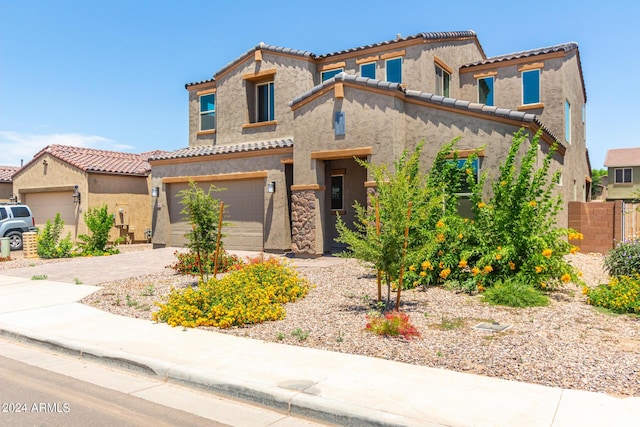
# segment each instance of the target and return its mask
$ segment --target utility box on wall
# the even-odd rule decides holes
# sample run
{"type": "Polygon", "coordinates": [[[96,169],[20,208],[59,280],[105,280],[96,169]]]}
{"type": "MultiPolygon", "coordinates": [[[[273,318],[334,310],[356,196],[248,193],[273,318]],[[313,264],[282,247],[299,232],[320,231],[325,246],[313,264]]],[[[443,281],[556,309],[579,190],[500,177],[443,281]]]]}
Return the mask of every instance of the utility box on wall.
{"type": "Polygon", "coordinates": [[[121,227],[127,226],[130,224],[129,217],[129,204],[117,203],[116,204],[115,221],[115,225],[121,227]]]}

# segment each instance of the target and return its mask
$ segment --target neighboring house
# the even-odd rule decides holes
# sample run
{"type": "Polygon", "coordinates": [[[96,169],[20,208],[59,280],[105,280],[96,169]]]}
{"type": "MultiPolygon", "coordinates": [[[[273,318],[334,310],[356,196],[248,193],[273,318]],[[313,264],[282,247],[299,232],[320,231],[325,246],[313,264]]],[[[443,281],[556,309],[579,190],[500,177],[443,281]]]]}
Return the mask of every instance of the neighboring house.
{"type": "Polygon", "coordinates": [[[6,166],[0,165],[0,202],[8,202],[12,201],[13,194],[13,190],[12,177],[19,169],[19,167],[10,166],[6,166]]]}
{"type": "Polygon", "coordinates": [[[115,223],[111,235],[111,241],[122,236],[129,242],[147,241],[146,231],[151,229],[150,165],[147,160],[151,156],[161,154],[161,150],[143,154],[125,153],[61,145],[50,145],[40,151],[13,176],[13,190],[21,202],[30,205],[38,228],[42,228],[48,220],[53,220],[58,212],[65,224],[64,234],[70,231],[74,240],[81,234],[89,234],[83,215],[90,209],[107,205],[109,212],[115,214],[115,223]]]}
{"type": "MultiPolygon", "coordinates": [[[[463,158],[477,148],[483,148],[476,170],[494,177],[510,146],[513,134],[523,127],[529,135],[542,131],[539,164],[552,145],[558,146],[550,169],[561,172],[557,188],[565,202],[588,200],[590,173],[586,148],[584,112],[586,97],[577,44],[571,43],[487,59],[474,31],[419,34],[323,55],[259,43],[214,74],[214,78],[185,85],[189,93],[189,147],[151,158],[153,187],[158,189],[158,198],[154,202],[154,246],[183,246],[188,229],[176,194],[194,180],[206,189],[210,183],[228,189],[215,195],[228,205],[225,244],[226,248],[290,252],[310,257],[337,249],[335,223],[338,214],[348,222],[355,220],[353,202],[367,204],[367,194],[376,186],[365,169],[353,159],[392,164],[404,150],[413,150],[421,140],[426,140],[422,167],[426,173],[441,146],[459,136],[458,150],[463,158]]],[[[559,226],[567,226],[566,211],[559,219],[559,226]]]]}
{"type": "Polygon", "coordinates": [[[640,199],[640,147],[630,148],[609,149],[606,155],[604,165],[608,170],[606,200],[612,201],[616,200],[631,201],[640,199]]]}

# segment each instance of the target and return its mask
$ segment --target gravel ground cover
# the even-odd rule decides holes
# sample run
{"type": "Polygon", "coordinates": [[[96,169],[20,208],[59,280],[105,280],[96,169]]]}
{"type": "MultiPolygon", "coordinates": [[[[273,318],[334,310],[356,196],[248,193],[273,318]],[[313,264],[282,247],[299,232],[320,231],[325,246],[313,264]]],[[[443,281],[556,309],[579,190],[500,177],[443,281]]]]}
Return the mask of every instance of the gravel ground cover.
{"type": "MultiPolygon", "coordinates": [[[[375,357],[402,362],[558,387],[608,393],[617,396],[640,396],[640,317],[608,314],[586,304],[586,298],[578,286],[571,284],[551,294],[551,301],[548,307],[522,308],[497,307],[484,303],[478,295],[471,296],[435,287],[424,291],[419,289],[402,292],[402,307],[422,336],[410,341],[399,338],[380,337],[365,330],[368,314],[377,296],[375,273],[354,260],[341,260],[336,267],[297,267],[298,271],[316,286],[304,299],[286,306],[287,315],[284,320],[237,328],[213,331],[262,340],[375,357]],[[511,326],[503,332],[492,332],[473,328],[482,321],[511,326]]],[[[118,282],[104,283],[99,291],[84,299],[84,303],[115,314],[150,320],[156,301],[162,301],[171,289],[197,285],[196,278],[175,275],[170,268],[161,274],[145,275],[118,282]]],[[[600,254],[577,254],[569,258],[583,273],[588,287],[608,281],[600,254]]],[[[0,271],[45,262],[66,262],[62,260],[21,259],[17,252],[12,261],[0,262],[0,271]]],[[[120,251],[150,249],[149,245],[126,245],[120,251]]]]}

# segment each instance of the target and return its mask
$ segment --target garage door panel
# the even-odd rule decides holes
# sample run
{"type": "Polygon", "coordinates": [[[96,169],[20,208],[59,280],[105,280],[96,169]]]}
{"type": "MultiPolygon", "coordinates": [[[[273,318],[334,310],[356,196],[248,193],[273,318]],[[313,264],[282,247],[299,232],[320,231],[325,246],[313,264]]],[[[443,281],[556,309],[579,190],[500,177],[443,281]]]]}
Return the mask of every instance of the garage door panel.
{"type": "Polygon", "coordinates": [[[73,237],[75,232],[76,216],[76,206],[72,200],[72,192],[68,191],[61,192],[26,193],[24,199],[24,203],[30,207],[35,220],[35,225],[41,230],[46,224],[47,220],[54,221],[56,213],[60,213],[61,218],[64,222],[64,228],[62,234],[62,238],[70,231],[73,237]]]}
{"type": "MultiPolygon", "coordinates": [[[[228,223],[223,229],[225,248],[240,250],[263,250],[264,180],[242,180],[225,182],[219,186],[227,189],[211,195],[225,203],[225,212],[223,220],[228,223]]],[[[187,241],[184,236],[191,228],[184,214],[179,214],[183,207],[177,194],[182,190],[188,189],[188,184],[170,184],[167,189],[170,223],[170,244],[176,246],[183,246],[187,241]]],[[[208,190],[208,185],[200,185],[204,190],[208,190]]]]}

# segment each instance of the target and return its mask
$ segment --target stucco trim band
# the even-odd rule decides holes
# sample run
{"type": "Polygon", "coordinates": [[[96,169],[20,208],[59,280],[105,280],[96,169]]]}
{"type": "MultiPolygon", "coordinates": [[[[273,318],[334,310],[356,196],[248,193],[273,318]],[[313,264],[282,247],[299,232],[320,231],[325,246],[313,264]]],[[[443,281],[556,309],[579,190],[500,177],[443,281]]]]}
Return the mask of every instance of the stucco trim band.
{"type": "Polygon", "coordinates": [[[242,74],[242,79],[253,82],[258,82],[273,79],[276,73],[276,68],[272,68],[257,72],[249,73],[242,74]]]}
{"type": "Polygon", "coordinates": [[[268,171],[257,171],[253,172],[248,172],[234,173],[211,175],[190,176],[168,177],[162,177],[162,184],[173,183],[184,183],[192,181],[197,182],[229,181],[234,180],[256,179],[267,178],[268,174],[268,171]]]}
{"type": "Polygon", "coordinates": [[[217,154],[212,154],[197,156],[182,157],[170,159],[151,160],[149,164],[156,165],[164,165],[183,164],[197,162],[222,161],[233,159],[286,154],[293,154],[293,147],[287,147],[285,148],[275,148],[264,150],[257,150],[233,153],[217,154]]]}
{"type": "Polygon", "coordinates": [[[291,188],[292,191],[307,191],[311,190],[316,191],[323,191],[327,188],[323,185],[315,184],[298,184],[296,185],[292,185],[291,188]]]}
{"type": "Polygon", "coordinates": [[[328,160],[349,159],[355,157],[365,157],[372,154],[373,150],[372,147],[360,147],[360,148],[333,150],[316,151],[312,152],[310,158],[318,160],[328,160]]]}
{"type": "Polygon", "coordinates": [[[434,56],[434,62],[437,66],[441,68],[445,71],[451,75],[452,73],[453,75],[453,69],[444,62],[443,60],[436,56],[434,56]]]}
{"type": "Polygon", "coordinates": [[[20,188],[19,191],[21,193],[38,193],[56,191],[74,191],[75,187],[74,185],[63,185],[61,186],[36,187],[28,188],[20,188]]]}
{"type": "Polygon", "coordinates": [[[242,129],[270,126],[277,125],[277,120],[273,120],[271,121],[266,121],[251,123],[246,123],[242,125],[242,129]]]}

